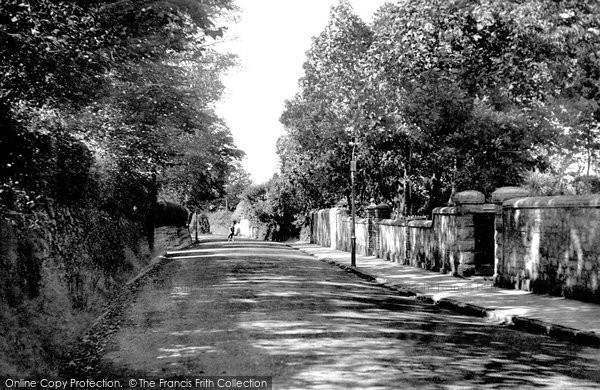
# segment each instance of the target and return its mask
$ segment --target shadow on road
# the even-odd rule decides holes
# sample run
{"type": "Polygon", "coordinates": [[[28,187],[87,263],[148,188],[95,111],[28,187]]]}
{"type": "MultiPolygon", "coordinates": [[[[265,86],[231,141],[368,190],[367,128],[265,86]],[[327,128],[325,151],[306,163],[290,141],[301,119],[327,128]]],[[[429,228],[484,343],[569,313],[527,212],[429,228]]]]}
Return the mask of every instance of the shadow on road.
{"type": "Polygon", "coordinates": [[[274,375],[274,389],[431,388],[598,388],[600,384],[600,359],[598,350],[565,343],[541,336],[529,335],[396,296],[389,291],[284,246],[258,242],[225,243],[212,241],[186,251],[170,254],[173,258],[157,279],[143,290],[124,318],[124,325],[107,350],[104,359],[106,375],[133,376],[192,377],[196,375],[274,375]]]}

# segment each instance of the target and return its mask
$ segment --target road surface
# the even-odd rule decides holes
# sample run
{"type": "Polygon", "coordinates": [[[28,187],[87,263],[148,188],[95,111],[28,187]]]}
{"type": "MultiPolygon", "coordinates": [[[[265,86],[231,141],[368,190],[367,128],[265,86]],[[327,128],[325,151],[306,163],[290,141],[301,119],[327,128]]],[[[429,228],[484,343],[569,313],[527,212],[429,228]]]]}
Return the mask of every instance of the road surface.
{"type": "Polygon", "coordinates": [[[120,329],[110,337],[100,357],[104,377],[159,378],[192,378],[202,375],[240,375],[273,376],[273,389],[309,389],[492,388],[600,388],[600,350],[515,331],[477,318],[460,315],[403,297],[338,268],[305,255],[282,244],[252,241],[226,242],[216,238],[176,254],[124,309],[120,329]]]}

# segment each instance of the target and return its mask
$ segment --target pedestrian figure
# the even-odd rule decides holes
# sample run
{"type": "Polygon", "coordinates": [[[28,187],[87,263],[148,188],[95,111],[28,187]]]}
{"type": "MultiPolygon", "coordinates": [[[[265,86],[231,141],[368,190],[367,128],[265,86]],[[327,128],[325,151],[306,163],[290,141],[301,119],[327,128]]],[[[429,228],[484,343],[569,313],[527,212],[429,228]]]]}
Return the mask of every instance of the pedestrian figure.
{"type": "Polygon", "coordinates": [[[193,213],[190,214],[190,217],[188,223],[188,230],[192,241],[194,242],[198,241],[199,229],[199,218],[197,210],[195,209],[193,213]]]}
{"type": "Polygon", "coordinates": [[[228,242],[231,241],[233,242],[234,240],[235,231],[236,221],[234,220],[231,227],[230,228],[230,233],[228,237],[228,242]]]}

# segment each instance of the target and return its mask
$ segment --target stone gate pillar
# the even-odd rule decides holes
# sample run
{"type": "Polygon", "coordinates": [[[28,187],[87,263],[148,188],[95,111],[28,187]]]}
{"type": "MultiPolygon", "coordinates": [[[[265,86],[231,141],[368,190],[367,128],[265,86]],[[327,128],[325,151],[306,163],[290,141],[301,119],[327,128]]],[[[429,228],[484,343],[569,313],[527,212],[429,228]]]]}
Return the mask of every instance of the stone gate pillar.
{"type": "Polygon", "coordinates": [[[382,257],[379,233],[379,221],[382,219],[389,219],[391,215],[391,210],[390,206],[384,203],[377,205],[373,203],[367,207],[368,236],[367,251],[366,250],[368,256],[375,255],[373,256],[382,257]]]}
{"type": "Polygon", "coordinates": [[[480,211],[485,201],[485,197],[483,193],[476,191],[462,191],[454,195],[452,199],[456,205],[456,211],[455,215],[456,221],[456,246],[458,257],[458,263],[456,271],[459,275],[465,276],[469,276],[475,273],[475,232],[474,213],[480,211]]]}

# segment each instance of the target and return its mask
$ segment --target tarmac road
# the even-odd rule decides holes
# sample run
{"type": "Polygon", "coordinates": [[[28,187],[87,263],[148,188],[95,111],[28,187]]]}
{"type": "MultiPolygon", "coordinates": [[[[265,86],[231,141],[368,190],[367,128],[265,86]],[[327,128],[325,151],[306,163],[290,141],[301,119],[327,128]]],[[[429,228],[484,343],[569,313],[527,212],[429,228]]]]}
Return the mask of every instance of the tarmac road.
{"type": "Polygon", "coordinates": [[[481,319],[461,315],[396,295],[391,291],[281,244],[255,241],[226,242],[222,239],[214,238],[174,255],[149,282],[144,285],[123,312],[120,328],[108,339],[100,360],[103,378],[176,378],[182,380],[211,375],[273,376],[273,389],[303,389],[500,388],[600,389],[600,350],[515,331],[481,319]]]}

